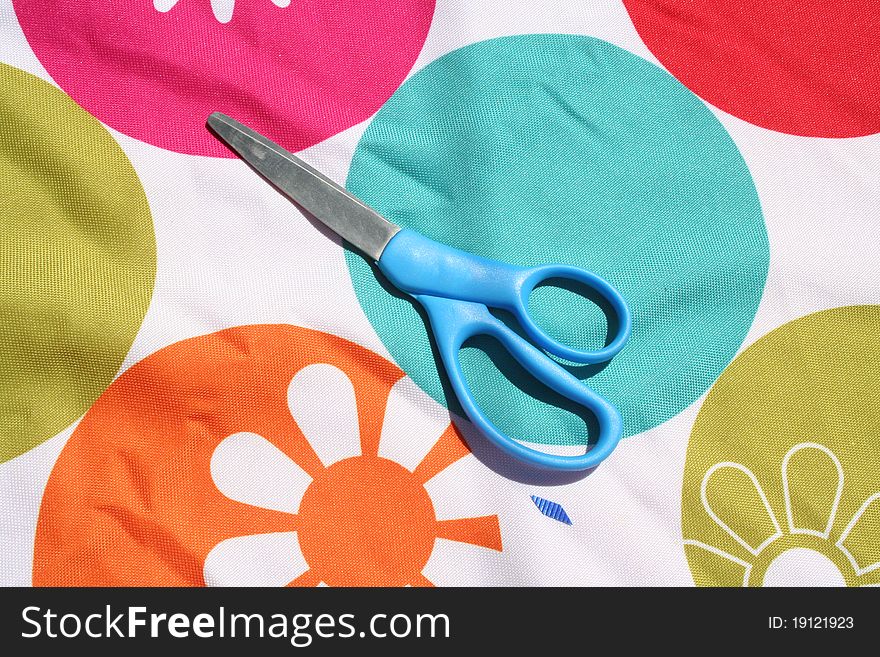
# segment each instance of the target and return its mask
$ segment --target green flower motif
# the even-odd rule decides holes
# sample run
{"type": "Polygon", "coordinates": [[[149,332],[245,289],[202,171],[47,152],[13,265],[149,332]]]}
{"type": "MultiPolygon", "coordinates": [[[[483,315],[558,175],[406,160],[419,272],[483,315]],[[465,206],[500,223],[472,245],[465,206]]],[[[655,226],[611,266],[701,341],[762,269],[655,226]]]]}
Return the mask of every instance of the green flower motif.
{"type": "Polygon", "coordinates": [[[682,493],[682,526],[685,553],[696,583],[702,586],[833,585],[862,586],[880,585],[880,428],[877,401],[880,396],[880,306],[850,306],[818,312],[787,323],[758,340],[735,359],[714,384],[697,417],[688,447],[682,493]]]}
{"type": "MultiPolygon", "coordinates": [[[[780,521],[755,474],[745,466],[734,462],[718,462],[705,473],[700,489],[700,498],[707,515],[751,556],[744,559],[701,541],[686,539],[685,544],[731,563],[722,565],[745,586],[780,585],[791,583],[791,573],[808,566],[813,583],[855,586],[872,583],[874,579],[867,576],[880,568],[880,550],[871,538],[880,524],[880,491],[869,496],[842,529],[836,521],[845,479],[842,465],[830,449],[817,443],[801,443],[789,449],[782,461],[781,468],[784,503],[784,523],[780,521]],[[821,479],[825,486],[799,486],[798,482],[821,479]]],[[[689,553],[692,562],[713,562],[712,556],[689,553]]]]}

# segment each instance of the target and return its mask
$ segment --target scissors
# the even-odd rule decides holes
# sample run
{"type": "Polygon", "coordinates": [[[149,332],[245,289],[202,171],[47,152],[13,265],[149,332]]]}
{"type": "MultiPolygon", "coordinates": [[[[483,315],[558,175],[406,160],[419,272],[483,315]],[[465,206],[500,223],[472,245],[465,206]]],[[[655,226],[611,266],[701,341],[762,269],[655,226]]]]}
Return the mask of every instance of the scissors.
{"type": "Polygon", "coordinates": [[[221,113],[212,113],[207,121],[209,127],[255,170],[307,212],[374,261],[390,282],[425,307],[435,342],[451,385],[468,418],[490,442],[511,456],[531,466],[550,470],[577,471],[593,468],[612,452],[622,435],[622,419],[615,407],[543,352],[580,364],[594,364],[608,361],[622,349],[630,335],[631,319],[626,301],[609,283],[585,269],[565,264],[551,264],[535,267],[520,267],[474,255],[434,241],[417,232],[391,223],[342,187],[272,141],[221,113]],[[496,338],[525,370],[555,392],[588,409],[595,416],[599,429],[596,443],[579,456],[557,455],[536,450],[504,434],[478,407],[464,376],[459,358],[460,349],[469,338],[481,335],[496,338]],[[617,318],[617,333],[605,347],[594,350],[581,350],[557,341],[540,328],[528,313],[528,297],[536,286],[549,279],[569,279],[588,287],[604,299],[617,318]],[[512,312],[534,345],[493,316],[489,307],[512,312]]]}

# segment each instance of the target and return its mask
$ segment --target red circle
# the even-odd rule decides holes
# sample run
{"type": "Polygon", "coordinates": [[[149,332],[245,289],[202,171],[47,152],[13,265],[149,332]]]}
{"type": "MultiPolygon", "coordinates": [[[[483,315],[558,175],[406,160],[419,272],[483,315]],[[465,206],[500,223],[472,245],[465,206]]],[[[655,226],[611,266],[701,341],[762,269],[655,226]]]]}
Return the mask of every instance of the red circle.
{"type": "Polygon", "coordinates": [[[849,0],[744,0],[738,3],[727,0],[623,0],[633,22],[648,48],[673,75],[699,96],[728,113],[756,125],[784,133],[815,137],[856,137],[880,132],[880,55],[880,1],[856,2],[849,0]]]}
{"type": "Polygon", "coordinates": [[[163,11],[156,9],[153,0],[13,0],[17,16],[30,45],[55,82],[89,112],[116,130],[157,146],[182,153],[231,157],[230,151],[205,129],[205,120],[212,111],[222,111],[279,140],[288,148],[299,151],[370,117],[404,80],[420,51],[431,23],[435,0],[297,0],[282,8],[267,0],[235,0],[231,18],[216,16],[209,0],[181,0],[157,3],[163,11]]]}

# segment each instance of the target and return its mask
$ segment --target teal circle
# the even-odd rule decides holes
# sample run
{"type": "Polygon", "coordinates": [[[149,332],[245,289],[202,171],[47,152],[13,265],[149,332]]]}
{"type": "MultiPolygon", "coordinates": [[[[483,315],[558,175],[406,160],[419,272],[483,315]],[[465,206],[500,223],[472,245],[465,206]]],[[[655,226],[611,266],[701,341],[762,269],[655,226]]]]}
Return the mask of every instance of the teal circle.
{"type": "MultiPolygon", "coordinates": [[[[582,266],[609,280],[627,299],[633,314],[632,339],[608,366],[571,369],[621,410],[627,435],[637,434],[672,418],[706,391],[738,350],[750,326],[763,291],[769,260],[768,239],[756,190],[743,158],[723,126],[696,96],[658,66],[599,39],[569,35],[526,35],[500,38],[469,45],[436,60],[405,82],[373,119],[356,148],[347,182],[349,189],[391,220],[463,250],[521,265],[561,262],[582,266]]],[[[550,444],[584,444],[583,419],[549,395],[532,399],[518,372],[489,349],[462,350],[467,378],[481,407],[509,436],[550,444]]],[[[394,294],[365,260],[348,251],[347,260],[357,297],[376,331],[398,364],[433,398],[458,409],[440,376],[423,318],[411,302],[394,294]]],[[[553,334],[581,347],[600,346],[605,335],[604,316],[592,306],[571,303],[571,292],[541,287],[529,306],[537,322],[553,334]]]]}

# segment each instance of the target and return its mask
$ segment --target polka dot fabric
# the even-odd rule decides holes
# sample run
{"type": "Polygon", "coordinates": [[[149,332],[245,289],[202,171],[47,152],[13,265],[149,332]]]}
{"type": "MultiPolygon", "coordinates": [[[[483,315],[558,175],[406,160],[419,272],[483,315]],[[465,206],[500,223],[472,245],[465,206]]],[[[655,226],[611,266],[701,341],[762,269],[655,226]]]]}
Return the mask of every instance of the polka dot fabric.
{"type": "MultiPolygon", "coordinates": [[[[878,12],[872,3],[622,0],[505,0],[364,0],[0,1],[0,141],[0,263],[0,303],[13,319],[0,332],[5,391],[0,409],[0,585],[407,585],[423,586],[572,585],[870,585],[880,574],[880,476],[876,456],[880,280],[875,262],[880,242],[880,88],[878,12]],[[558,477],[528,470],[484,447],[446,394],[421,317],[378,280],[373,268],[238,161],[204,126],[209,112],[224,111],[279,142],[401,224],[477,253],[528,265],[562,259],[598,272],[625,293],[635,319],[630,346],[607,366],[574,372],[621,407],[628,436],[590,476],[558,477]]],[[[462,354],[476,394],[507,430],[525,439],[544,426],[538,448],[564,454],[580,448],[590,420],[529,385],[500,353],[476,343],[462,354]]],[[[584,346],[600,342],[607,327],[594,305],[551,286],[537,291],[531,309],[550,332],[584,346]]]]}

